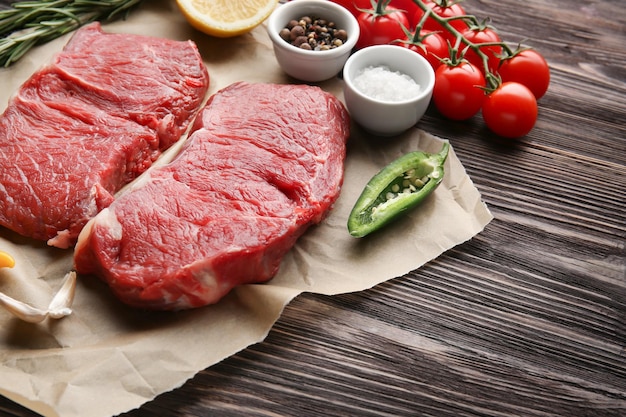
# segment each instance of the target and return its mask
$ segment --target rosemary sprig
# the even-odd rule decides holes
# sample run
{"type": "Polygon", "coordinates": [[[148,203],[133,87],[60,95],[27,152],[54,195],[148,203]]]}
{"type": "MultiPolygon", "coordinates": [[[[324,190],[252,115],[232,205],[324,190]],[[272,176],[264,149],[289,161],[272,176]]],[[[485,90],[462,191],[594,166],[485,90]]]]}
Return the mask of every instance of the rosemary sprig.
{"type": "Polygon", "coordinates": [[[110,21],[120,17],[125,18],[132,7],[138,4],[143,0],[105,0],[101,1],[89,0],[45,0],[41,1],[20,1],[12,4],[10,9],[0,10],[0,66],[7,67],[19,60],[33,47],[50,41],[93,21],[110,21]]]}

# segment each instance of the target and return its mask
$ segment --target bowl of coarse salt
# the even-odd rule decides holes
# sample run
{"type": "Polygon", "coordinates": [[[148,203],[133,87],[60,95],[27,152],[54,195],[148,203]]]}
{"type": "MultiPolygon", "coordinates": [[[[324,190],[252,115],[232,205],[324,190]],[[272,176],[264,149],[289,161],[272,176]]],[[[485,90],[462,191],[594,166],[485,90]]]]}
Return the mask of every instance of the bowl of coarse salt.
{"type": "Polygon", "coordinates": [[[426,59],[409,49],[395,45],[377,45],[364,48],[351,55],[343,68],[343,92],[346,105],[353,120],[370,133],[381,136],[391,136],[399,134],[414,126],[424,114],[430,102],[435,80],[434,71],[426,59]]]}

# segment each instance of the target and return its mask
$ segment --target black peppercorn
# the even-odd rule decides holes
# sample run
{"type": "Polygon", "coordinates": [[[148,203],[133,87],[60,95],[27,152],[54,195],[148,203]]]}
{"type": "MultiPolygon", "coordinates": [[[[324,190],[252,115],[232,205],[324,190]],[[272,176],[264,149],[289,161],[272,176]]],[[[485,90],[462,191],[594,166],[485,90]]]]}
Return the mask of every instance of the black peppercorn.
{"type": "Polygon", "coordinates": [[[320,51],[333,49],[341,46],[346,42],[348,35],[344,29],[338,29],[333,21],[329,21],[325,19],[308,16],[303,16],[298,19],[291,20],[280,32],[280,37],[291,44],[302,49],[320,51]]]}

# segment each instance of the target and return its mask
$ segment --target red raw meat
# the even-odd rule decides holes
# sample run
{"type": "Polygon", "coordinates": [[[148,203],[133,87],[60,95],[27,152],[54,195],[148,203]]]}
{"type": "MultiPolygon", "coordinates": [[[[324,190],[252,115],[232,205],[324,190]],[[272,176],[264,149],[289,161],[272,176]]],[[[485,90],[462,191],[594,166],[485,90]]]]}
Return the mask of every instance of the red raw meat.
{"type": "Polygon", "coordinates": [[[161,153],[179,139],[200,107],[208,88],[209,77],[195,44],[137,35],[103,33],[99,23],[92,23],[77,31],[63,50],[52,62],[31,76],[11,99],[6,110],[0,117],[0,225],[32,238],[48,241],[50,245],[64,248],[72,246],[85,223],[113,201],[113,194],[152,165],[161,153]]]}
{"type": "Polygon", "coordinates": [[[123,302],[136,307],[161,310],[174,310],[198,307],[216,302],[237,285],[267,281],[276,274],[282,258],[306,229],[324,218],[337,198],[341,188],[349,127],[348,115],[340,100],[316,87],[299,85],[250,84],[241,82],[231,85],[212,96],[194,124],[193,131],[181,151],[171,163],[148,171],[136,184],[90,222],[80,235],[75,252],[75,267],[78,273],[99,275],[123,302]]]}

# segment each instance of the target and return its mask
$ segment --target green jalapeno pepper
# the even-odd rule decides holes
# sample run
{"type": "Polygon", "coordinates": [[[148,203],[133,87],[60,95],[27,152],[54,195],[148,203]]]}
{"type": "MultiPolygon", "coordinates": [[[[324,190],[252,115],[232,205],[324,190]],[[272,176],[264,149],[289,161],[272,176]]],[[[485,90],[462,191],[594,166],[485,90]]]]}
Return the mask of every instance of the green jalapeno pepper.
{"type": "Polygon", "coordinates": [[[384,168],[369,181],[352,210],[348,220],[348,230],[353,237],[363,237],[381,228],[408,210],[420,204],[442,181],[444,174],[443,166],[449,152],[449,144],[446,140],[439,154],[431,154],[419,151],[409,153],[397,159],[384,168]]]}

